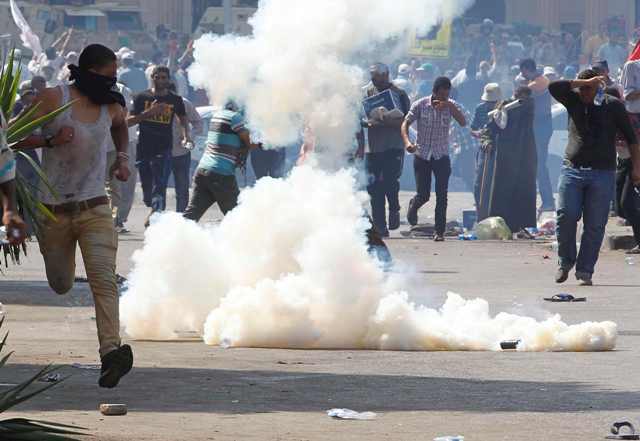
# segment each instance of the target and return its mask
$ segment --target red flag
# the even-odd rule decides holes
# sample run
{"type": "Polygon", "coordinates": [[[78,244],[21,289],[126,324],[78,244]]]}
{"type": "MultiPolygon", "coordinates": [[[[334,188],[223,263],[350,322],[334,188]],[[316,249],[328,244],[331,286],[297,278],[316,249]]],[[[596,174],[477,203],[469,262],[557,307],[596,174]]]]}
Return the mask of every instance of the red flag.
{"type": "Polygon", "coordinates": [[[640,60],[640,39],[636,44],[627,61],[636,61],[640,60]]]}

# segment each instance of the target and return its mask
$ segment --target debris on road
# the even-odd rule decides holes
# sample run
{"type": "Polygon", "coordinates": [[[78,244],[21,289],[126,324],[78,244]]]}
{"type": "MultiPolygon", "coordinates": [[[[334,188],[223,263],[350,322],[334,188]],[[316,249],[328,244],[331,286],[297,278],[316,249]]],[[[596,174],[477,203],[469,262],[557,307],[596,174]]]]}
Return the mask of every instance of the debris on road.
{"type": "Polygon", "coordinates": [[[457,436],[447,436],[434,438],[434,441],[464,441],[464,436],[460,435],[455,435],[457,436]]]}
{"type": "Polygon", "coordinates": [[[640,440],[640,435],[636,434],[634,426],[630,422],[626,421],[619,422],[615,422],[611,427],[610,431],[612,435],[605,436],[606,439],[627,440],[640,440]]]}
{"type": "Polygon", "coordinates": [[[102,414],[108,416],[121,416],[127,414],[127,404],[100,404],[99,409],[102,414]]]}
{"type": "Polygon", "coordinates": [[[521,341],[522,340],[510,340],[508,341],[504,341],[500,343],[501,349],[504,350],[516,350],[518,345],[521,341]]]}
{"type": "Polygon", "coordinates": [[[70,366],[73,368],[87,370],[101,370],[101,366],[100,365],[90,364],[86,364],[74,363],[70,366]]]}
{"type": "Polygon", "coordinates": [[[39,382],[56,383],[62,380],[62,375],[58,373],[53,373],[42,377],[38,380],[39,382]]]}
{"type": "Polygon", "coordinates": [[[588,298],[584,297],[577,298],[570,294],[566,294],[562,293],[563,294],[558,294],[553,296],[549,298],[544,298],[545,301],[554,302],[586,302],[588,298]]]}
{"type": "Polygon", "coordinates": [[[328,416],[336,419],[353,420],[372,420],[376,418],[377,414],[373,412],[357,412],[350,409],[339,408],[335,408],[327,411],[328,416]]]}

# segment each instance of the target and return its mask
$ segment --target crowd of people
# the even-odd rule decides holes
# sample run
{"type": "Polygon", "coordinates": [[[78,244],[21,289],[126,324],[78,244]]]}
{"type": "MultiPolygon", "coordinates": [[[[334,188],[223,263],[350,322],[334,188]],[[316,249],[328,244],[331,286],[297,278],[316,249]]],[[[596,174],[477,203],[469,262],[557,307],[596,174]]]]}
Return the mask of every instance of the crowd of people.
{"type": "MultiPolygon", "coordinates": [[[[500,34],[492,22],[485,19],[474,42],[473,53],[459,70],[441,72],[439,65],[412,61],[393,68],[378,62],[370,67],[370,83],[363,88],[363,103],[379,102],[363,116],[356,155],[364,159],[370,197],[372,229],[367,233],[371,243],[384,247],[380,238],[401,227],[400,181],[406,157],[412,157],[416,188],[405,214],[410,226],[418,225],[421,207],[428,203],[435,186],[435,242],[445,241],[449,182],[454,168],[452,153],[463,158],[464,175],[475,200],[478,220],[499,216],[516,232],[535,226],[541,212],[556,211],[559,264],[556,282],[564,283],[573,267],[581,284],[590,285],[613,200],[619,215],[629,222],[640,245],[640,151],[637,140],[640,133],[640,45],[630,54],[617,36],[597,35],[584,43],[584,54],[569,35],[549,41],[543,34],[530,44],[518,43],[517,36],[500,34]],[[569,139],[558,189],[559,199],[555,201],[547,165],[554,102],[567,110],[569,139]],[[578,220],[585,221],[580,250],[575,247],[578,220]],[[538,191],[543,202],[537,207],[538,191]]],[[[131,368],[134,356],[129,345],[121,345],[116,272],[117,233],[125,233],[139,175],[144,204],[149,208],[148,226],[151,215],[166,210],[169,175],[174,175],[177,211],[196,223],[215,202],[225,215],[237,205],[239,190],[235,172],[247,162],[249,153],[257,177],[283,175],[284,150],[267,150],[253,140],[238,104],[231,99],[211,114],[205,150],[195,170],[190,198],[191,165],[195,133],[202,133],[204,124],[193,102],[185,70],[193,60],[191,44],[179,58],[175,49],[169,59],[159,54],[146,66],[129,47],[115,52],[99,44],[88,45],[80,54],[64,51],[72,34],[70,30],[52,47],[30,61],[24,73],[13,115],[34,120],[68,104],[69,108],[15,146],[41,165],[49,184],[42,182],[22,156],[15,159],[5,141],[7,122],[3,117],[0,144],[0,201],[10,244],[23,242],[29,229],[16,208],[15,169],[36,187],[39,201],[56,217],[39,219],[38,240],[51,289],[60,294],[68,292],[74,283],[76,245],[80,248],[94,298],[102,367],[100,386],[113,388],[131,368]]],[[[300,162],[314,149],[313,133],[305,133],[300,162]]]]}

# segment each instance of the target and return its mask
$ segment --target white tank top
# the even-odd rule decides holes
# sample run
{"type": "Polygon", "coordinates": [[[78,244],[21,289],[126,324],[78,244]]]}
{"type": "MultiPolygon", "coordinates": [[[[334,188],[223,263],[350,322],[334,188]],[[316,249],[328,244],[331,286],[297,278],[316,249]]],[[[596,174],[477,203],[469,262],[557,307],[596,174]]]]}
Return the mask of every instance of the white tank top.
{"type": "MultiPolygon", "coordinates": [[[[51,122],[43,127],[42,131],[44,136],[51,136],[56,135],[60,128],[65,126],[74,128],[74,136],[71,142],[51,148],[44,148],[42,155],[42,169],[47,177],[50,184],[57,194],[57,198],[49,191],[44,183],[40,182],[39,187],[42,203],[54,205],[70,202],[78,202],[101,196],[106,196],[105,184],[106,174],[106,138],[111,136],[112,121],[107,105],[102,105],[98,119],[92,123],[80,122],[72,117],[72,107],[59,115],[51,122]]],[[[62,105],[67,104],[70,100],[70,91],[68,85],[62,85],[58,87],[62,93],[62,105]]]]}

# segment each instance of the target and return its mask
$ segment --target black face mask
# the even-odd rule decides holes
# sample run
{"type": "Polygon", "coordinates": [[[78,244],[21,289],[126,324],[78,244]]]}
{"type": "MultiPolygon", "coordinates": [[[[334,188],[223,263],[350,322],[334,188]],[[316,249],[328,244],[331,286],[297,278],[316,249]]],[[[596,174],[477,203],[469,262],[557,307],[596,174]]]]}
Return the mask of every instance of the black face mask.
{"type": "Polygon", "coordinates": [[[74,81],[74,86],[83,94],[87,96],[92,103],[99,105],[106,105],[116,103],[126,108],[126,103],[124,97],[119,92],[112,90],[116,86],[117,79],[97,74],[80,68],[74,65],[69,65],[68,68],[70,72],[70,79],[74,81]]]}

